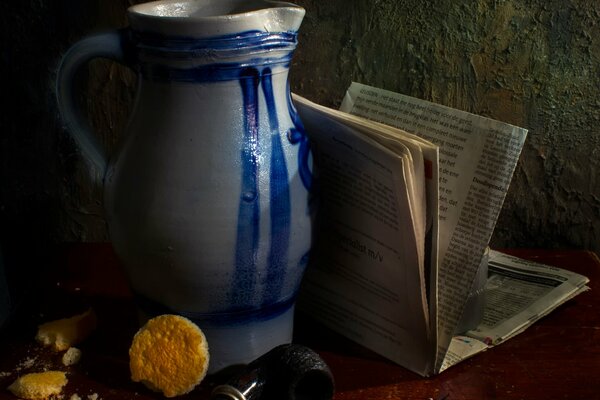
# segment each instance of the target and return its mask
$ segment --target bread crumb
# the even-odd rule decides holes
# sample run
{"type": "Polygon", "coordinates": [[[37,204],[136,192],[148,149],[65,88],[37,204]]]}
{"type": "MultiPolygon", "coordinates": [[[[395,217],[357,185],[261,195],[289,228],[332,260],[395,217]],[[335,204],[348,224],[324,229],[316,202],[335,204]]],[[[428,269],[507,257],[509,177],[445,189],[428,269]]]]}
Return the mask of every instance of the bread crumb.
{"type": "Polygon", "coordinates": [[[34,366],[37,360],[37,357],[27,357],[18,364],[15,369],[18,372],[24,369],[29,369],[34,366]]]}
{"type": "Polygon", "coordinates": [[[82,353],[79,349],[74,347],[70,347],[63,355],[62,360],[63,365],[68,366],[74,365],[78,363],[80,361],[82,353]]]}
{"type": "Polygon", "coordinates": [[[14,395],[20,398],[30,400],[37,400],[46,399],[51,396],[58,396],[68,381],[64,372],[58,371],[46,371],[48,372],[31,373],[21,376],[11,384],[8,388],[14,395]]]}
{"type": "Polygon", "coordinates": [[[149,320],[135,335],[129,351],[131,376],[132,380],[136,382],[141,382],[153,390],[162,392],[166,397],[172,397],[188,393],[205,377],[208,367],[209,359],[208,345],[202,331],[191,321],[181,316],[166,314],[149,320]]]}
{"type": "Polygon", "coordinates": [[[88,394],[87,399],[90,400],[101,400],[101,399],[97,393],[94,393],[89,395],[88,394]]]}
{"type": "Polygon", "coordinates": [[[76,393],[75,393],[70,396],[69,400],[82,400],[80,396],[76,393]]]}
{"type": "Polygon", "coordinates": [[[63,351],[76,344],[82,341],[96,328],[97,320],[95,313],[92,309],[88,309],[87,311],[81,314],[71,317],[48,322],[43,324],[38,327],[38,332],[36,336],[36,340],[46,346],[50,346],[56,351],[63,351]]]}

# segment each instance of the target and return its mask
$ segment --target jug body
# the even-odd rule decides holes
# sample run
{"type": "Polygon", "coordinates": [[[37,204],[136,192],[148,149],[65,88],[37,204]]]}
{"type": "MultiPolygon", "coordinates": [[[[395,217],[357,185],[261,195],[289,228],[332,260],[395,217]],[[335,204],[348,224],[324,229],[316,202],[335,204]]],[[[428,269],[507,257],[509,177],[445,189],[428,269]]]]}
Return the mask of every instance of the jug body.
{"type": "Polygon", "coordinates": [[[284,3],[230,1],[221,2],[200,1],[147,3],[130,8],[131,29],[120,40],[124,59],[139,73],[136,101],[122,146],[107,164],[104,180],[106,214],[111,241],[126,271],[141,312],[147,317],[167,312],[181,314],[196,322],[206,334],[211,354],[210,372],[252,360],[276,346],[291,341],[295,298],[308,259],[311,237],[311,214],[309,204],[310,174],[308,142],[290,99],[288,73],[292,54],[296,44],[296,33],[304,12],[301,8],[284,3]]]}

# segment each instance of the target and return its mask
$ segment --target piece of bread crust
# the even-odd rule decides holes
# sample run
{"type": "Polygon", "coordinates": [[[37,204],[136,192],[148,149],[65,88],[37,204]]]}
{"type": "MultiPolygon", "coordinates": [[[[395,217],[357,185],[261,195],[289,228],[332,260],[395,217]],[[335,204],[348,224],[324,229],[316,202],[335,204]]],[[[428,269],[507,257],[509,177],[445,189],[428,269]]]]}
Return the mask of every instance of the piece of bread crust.
{"type": "Polygon", "coordinates": [[[46,399],[54,395],[59,395],[68,381],[64,372],[58,371],[45,371],[47,372],[31,373],[21,376],[11,384],[8,388],[14,395],[20,398],[30,400],[37,400],[46,399]]]}
{"type": "Polygon", "coordinates": [[[70,317],[44,323],[38,327],[38,331],[36,336],[36,340],[46,346],[50,346],[56,351],[62,351],[66,350],[70,347],[79,343],[85,339],[96,327],[97,323],[97,318],[95,312],[90,308],[84,313],[70,317]]]}
{"type": "Polygon", "coordinates": [[[143,383],[152,390],[162,392],[165,397],[172,397],[188,393],[203,380],[206,374],[209,362],[209,353],[207,341],[202,331],[191,321],[181,316],[166,314],[149,320],[135,335],[129,351],[131,376],[133,381],[143,383]]]}

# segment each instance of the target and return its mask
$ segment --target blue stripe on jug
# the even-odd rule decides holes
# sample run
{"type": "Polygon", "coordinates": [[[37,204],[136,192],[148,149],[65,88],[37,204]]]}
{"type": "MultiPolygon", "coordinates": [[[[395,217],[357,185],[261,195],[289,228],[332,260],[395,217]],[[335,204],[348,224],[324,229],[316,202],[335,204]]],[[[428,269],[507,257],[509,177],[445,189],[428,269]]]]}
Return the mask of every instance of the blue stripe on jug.
{"type": "Polygon", "coordinates": [[[281,57],[274,57],[256,58],[237,63],[223,63],[204,65],[188,68],[179,68],[162,64],[146,64],[141,67],[141,75],[147,80],[157,82],[177,82],[202,83],[237,80],[240,79],[240,73],[247,68],[252,67],[262,67],[280,65],[285,68],[289,68],[292,55],[291,52],[281,57]]]}
{"type": "Polygon", "coordinates": [[[289,142],[292,144],[299,144],[298,169],[300,178],[305,188],[309,191],[312,189],[313,181],[309,158],[311,153],[310,142],[302,122],[292,102],[291,93],[288,82],[287,92],[289,95],[287,99],[288,104],[288,108],[293,125],[289,130],[287,134],[289,142]]]}
{"type": "Polygon", "coordinates": [[[271,132],[271,157],[270,180],[270,206],[271,228],[271,241],[266,280],[267,289],[262,303],[269,304],[275,302],[280,296],[288,260],[288,250],[290,235],[290,219],[291,209],[288,182],[288,174],[285,157],[280,138],[279,126],[271,78],[271,68],[265,68],[262,72],[262,87],[267,107],[271,132]]]}
{"type": "Polygon", "coordinates": [[[170,36],[149,32],[131,32],[131,38],[136,48],[145,54],[171,58],[188,58],[195,55],[205,56],[209,50],[210,55],[219,57],[234,54],[248,54],[252,52],[269,51],[278,49],[282,50],[286,49],[293,50],[297,44],[297,32],[279,32],[247,31],[229,35],[207,38],[201,38],[174,36],[170,36]]]}
{"type": "Polygon", "coordinates": [[[262,298],[263,305],[273,304],[279,299],[285,278],[288,261],[291,210],[289,188],[289,180],[285,156],[280,138],[279,125],[274,95],[270,68],[265,68],[260,72],[254,68],[245,68],[240,77],[240,84],[242,89],[244,114],[244,143],[242,151],[242,194],[239,207],[236,249],[236,264],[231,287],[230,301],[233,309],[251,308],[257,302],[255,291],[258,259],[259,231],[260,218],[257,179],[259,165],[258,161],[260,146],[258,142],[259,110],[258,86],[260,83],[264,95],[271,134],[271,164],[269,170],[270,193],[269,204],[271,226],[269,254],[262,298]]]}
{"type": "Polygon", "coordinates": [[[202,39],[186,37],[168,36],[154,33],[142,32],[130,32],[132,45],[128,48],[138,54],[136,58],[146,60],[142,63],[138,64],[142,77],[150,81],[167,82],[211,82],[233,80],[239,79],[241,71],[248,67],[260,67],[280,65],[285,68],[289,67],[293,51],[297,43],[297,32],[271,32],[249,31],[236,34],[202,39]],[[200,61],[207,57],[214,61],[208,64],[201,64],[188,67],[177,66],[177,61],[191,62],[200,61]],[[242,56],[243,61],[234,61],[236,57],[242,56]],[[248,58],[249,53],[253,58],[248,58]]]}
{"type": "Polygon", "coordinates": [[[260,216],[258,186],[258,160],[259,156],[258,129],[259,120],[258,97],[259,73],[255,68],[245,68],[239,78],[243,97],[244,129],[243,138],[243,147],[241,152],[242,180],[241,196],[239,206],[235,261],[235,268],[232,281],[232,288],[230,296],[231,306],[236,309],[251,307],[254,303],[254,289],[256,285],[256,275],[257,255],[259,240],[259,222],[260,216]]]}

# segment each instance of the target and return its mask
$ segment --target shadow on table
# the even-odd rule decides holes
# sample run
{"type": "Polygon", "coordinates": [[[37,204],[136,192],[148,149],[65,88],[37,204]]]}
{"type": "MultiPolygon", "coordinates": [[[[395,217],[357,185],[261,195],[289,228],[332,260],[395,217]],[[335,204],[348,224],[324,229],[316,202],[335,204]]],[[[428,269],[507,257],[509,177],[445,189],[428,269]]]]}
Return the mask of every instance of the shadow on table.
{"type": "Polygon", "coordinates": [[[393,385],[403,382],[427,379],[398,365],[378,354],[348,339],[326,327],[302,312],[296,312],[294,341],[306,345],[319,353],[332,370],[335,380],[336,392],[352,391],[374,387],[393,385]]]}

